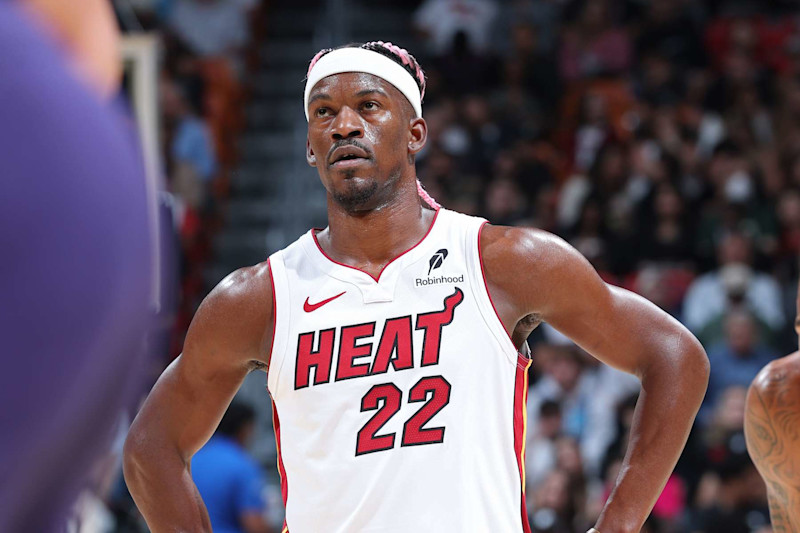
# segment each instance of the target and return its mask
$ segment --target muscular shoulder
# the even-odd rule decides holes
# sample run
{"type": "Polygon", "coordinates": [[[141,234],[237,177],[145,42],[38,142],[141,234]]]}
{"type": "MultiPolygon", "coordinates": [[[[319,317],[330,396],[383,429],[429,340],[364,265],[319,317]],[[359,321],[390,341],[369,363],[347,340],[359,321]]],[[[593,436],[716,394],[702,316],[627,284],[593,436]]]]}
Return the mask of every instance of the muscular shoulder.
{"type": "Polygon", "coordinates": [[[780,359],[775,360],[766,365],[758,374],[751,385],[751,393],[757,393],[762,399],[774,401],[780,396],[792,395],[800,402],[800,352],[796,352],[780,359]]]}
{"type": "Polygon", "coordinates": [[[482,232],[481,241],[481,247],[485,268],[494,276],[498,270],[507,271],[517,268],[529,270],[531,266],[535,266],[538,273],[552,274],[576,261],[582,261],[582,256],[571,246],[558,236],[545,231],[533,228],[498,226],[487,225],[482,232]]]}
{"type": "Polygon", "coordinates": [[[268,263],[264,262],[257,265],[236,270],[221,281],[204,300],[198,309],[189,330],[184,351],[198,348],[206,352],[219,348],[230,356],[241,358],[243,363],[257,366],[266,365],[270,340],[272,335],[273,303],[272,286],[268,263]]]}
{"type": "Polygon", "coordinates": [[[561,238],[551,233],[538,229],[487,225],[482,232],[480,245],[487,278],[489,282],[500,287],[505,291],[518,296],[531,296],[523,303],[527,309],[534,311],[547,300],[546,296],[553,287],[564,282],[579,282],[582,276],[594,272],[584,257],[561,238]]]}

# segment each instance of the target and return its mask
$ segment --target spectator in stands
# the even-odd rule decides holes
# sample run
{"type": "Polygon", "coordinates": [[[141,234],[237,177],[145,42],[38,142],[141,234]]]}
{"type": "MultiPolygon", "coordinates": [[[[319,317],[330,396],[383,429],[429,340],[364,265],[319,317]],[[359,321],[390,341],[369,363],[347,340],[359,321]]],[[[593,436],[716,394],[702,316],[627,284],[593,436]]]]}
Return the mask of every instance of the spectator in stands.
{"type": "Polygon", "coordinates": [[[575,346],[550,346],[546,349],[555,355],[545,363],[543,376],[530,388],[528,404],[528,422],[534,427],[538,422],[541,404],[548,400],[557,402],[561,405],[562,419],[562,431],[565,435],[574,437],[578,443],[586,472],[592,474],[597,472],[606,449],[614,436],[614,416],[613,407],[616,395],[620,389],[603,391],[597,385],[599,381],[608,382],[599,378],[598,372],[585,369],[584,361],[575,346]]]}
{"type": "Polygon", "coordinates": [[[463,34],[462,40],[479,55],[489,50],[492,25],[497,14],[497,6],[494,0],[425,0],[414,14],[414,26],[422,40],[426,41],[430,52],[434,55],[441,56],[453,51],[452,47],[456,42],[456,37],[459,33],[463,34]]]}
{"type": "Polygon", "coordinates": [[[624,30],[613,25],[610,3],[604,0],[583,1],[581,13],[577,22],[566,28],[561,45],[559,64],[562,79],[569,82],[585,77],[622,73],[630,67],[632,52],[630,39],[624,30]]]}
{"type": "Polygon", "coordinates": [[[757,326],[752,314],[742,308],[727,313],[725,320],[725,341],[709,346],[708,350],[711,372],[706,396],[699,415],[701,420],[707,420],[724,391],[731,386],[747,386],[753,379],[761,368],[777,357],[777,353],[763,344],[760,339],[757,326]]]}
{"type": "MultiPolygon", "coordinates": [[[[577,440],[573,436],[563,435],[558,438],[556,445],[557,458],[556,463],[556,469],[565,473],[568,477],[569,489],[568,495],[573,523],[584,521],[584,511],[586,507],[587,477],[585,472],[584,459],[585,455],[582,451],[577,440]]],[[[588,524],[595,521],[587,522],[588,524]]]]}
{"type": "Polygon", "coordinates": [[[529,26],[534,29],[537,41],[536,48],[540,50],[545,54],[552,55],[557,47],[562,14],[566,3],[561,0],[513,0],[509,2],[499,2],[499,10],[495,32],[494,40],[497,44],[498,50],[502,51],[504,55],[508,55],[513,47],[513,28],[518,25],[529,26]]]}
{"type": "Polygon", "coordinates": [[[719,319],[730,309],[742,307],[748,309],[771,330],[778,330],[785,322],[781,298],[780,288],[774,278],[766,274],[754,271],[751,242],[743,233],[731,232],[722,238],[717,248],[719,268],[696,279],[689,287],[684,304],[683,314],[684,322],[695,334],[699,334],[714,321],[719,319]]]}
{"type": "Polygon", "coordinates": [[[567,434],[579,437],[585,425],[588,408],[588,394],[591,387],[589,375],[583,373],[583,363],[574,348],[567,346],[551,347],[556,355],[548,362],[541,379],[532,386],[529,394],[528,405],[528,420],[530,425],[538,424],[538,418],[540,410],[540,404],[548,400],[560,403],[562,407],[562,430],[567,434]]]}
{"type": "Polygon", "coordinates": [[[488,89],[497,77],[497,61],[485,51],[477,50],[468,33],[460,29],[454,34],[451,45],[446,52],[437,57],[435,61],[442,79],[442,84],[447,88],[447,92],[453,96],[463,96],[472,92],[482,92],[488,89]]]}
{"type": "MultiPolygon", "coordinates": [[[[762,175],[751,161],[756,158],[750,154],[757,148],[752,142],[749,147],[741,142],[726,140],[715,147],[707,172],[710,196],[702,207],[697,231],[698,235],[698,251],[705,256],[714,247],[718,246],[720,237],[729,232],[743,232],[749,237],[752,257],[746,258],[752,262],[755,256],[768,257],[775,253],[777,247],[776,224],[773,207],[766,204],[762,197],[760,180],[762,175]]],[[[725,125],[732,137],[737,127],[729,117],[725,125]]]]}
{"type": "Polygon", "coordinates": [[[778,200],[777,209],[777,214],[780,226],[778,260],[789,271],[796,275],[796,266],[797,258],[800,257],[800,192],[796,189],[789,189],[783,193],[778,200]]]}
{"type": "Polygon", "coordinates": [[[533,533],[573,533],[573,522],[576,512],[570,494],[570,486],[569,475],[562,470],[556,469],[549,473],[540,485],[536,487],[532,495],[531,504],[532,511],[530,519],[533,533]]]}
{"type": "Polygon", "coordinates": [[[726,456],[728,446],[732,445],[735,447],[740,445],[744,429],[744,417],[747,387],[742,385],[731,385],[718,392],[718,398],[711,412],[709,421],[703,432],[703,441],[709,457],[713,460],[726,456]]]}
{"type": "Polygon", "coordinates": [[[693,264],[692,234],[686,212],[685,201],[672,183],[666,182],[659,185],[650,201],[646,203],[646,214],[643,218],[645,223],[639,225],[641,229],[641,242],[640,253],[642,259],[669,264],[689,265],[693,264]]]}
{"type": "Polygon", "coordinates": [[[677,2],[670,0],[654,0],[647,3],[646,11],[636,44],[637,53],[644,54],[654,53],[661,57],[670,64],[680,67],[697,66],[703,66],[705,54],[699,35],[696,18],[692,16],[690,4],[686,2],[677,2]]]}
{"type": "Polygon", "coordinates": [[[709,504],[704,505],[693,514],[689,530],[693,532],[714,533],[768,533],[772,531],[769,527],[769,512],[767,504],[765,486],[742,444],[740,450],[736,444],[725,449],[725,456],[714,463],[713,469],[708,475],[706,485],[710,487],[708,491],[712,496],[709,504]]]}
{"type": "Polygon", "coordinates": [[[513,225],[518,224],[523,220],[526,210],[526,204],[525,199],[516,183],[507,179],[494,179],[487,185],[485,197],[485,210],[487,218],[494,221],[499,224],[513,225]]]}
{"type": "Polygon", "coordinates": [[[535,425],[529,424],[527,435],[526,454],[526,480],[529,486],[538,486],[555,466],[557,457],[557,438],[561,435],[562,427],[561,407],[557,401],[547,400],[540,404],[538,421],[535,425]]]}
{"type": "Polygon", "coordinates": [[[595,159],[604,147],[609,145],[614,139],[614,132],[610,120],[607,97],[600,91],[590,91],[585,94],[581,102],[578,126],[569,140],[574,168],[580,172],[589,172],[595,163],[595,159]]]}
{"type": "Polygon", "coordinates": [[[584,255],[601,274],[601,276],[607,276],[610,271],[609,233],[605,223],[603,205],[598,197],[589,197],[583,205],[579,218],[568,240],[580,253],[584,255]]]}
{"type": "Polygon", "coordinates": [[[487,99],[478,94],[471,94],[464,97],[460,103],[460,117],[469,140],[469,147],[464,159],[465,170],[471,173],[488,174],[494,161],[502,147],[501,131],[494,119],[487,99]]]}
{"type": "Polygon", "coordinates": [[[195,454],[192,460],[192,477],[205,503],[214,531],[218,533],[269,533],[270,529],[266,523],[264,494],[265,482],[261,469],[247,453],[246,446],[254,430],[255,411],[249,406],[235,401],[229,406],[216,432],[204,447],[195,454]]]}
{"type": "Polygon", "coordinates": [[[168,23],[186,46],[198,57],[224,57],[230,61],[237,71],[241,71],[240,56],[249,38],[249,14],[256,4],[256,0],[174,0],[174,4],[169,12],[168,23]]]}
{"type": "Polygon", "coordinates": [[[172,191],[193,210],[203,209],[209,183],[217,171],[217,163],[210,131],[201,114],[202,105],[199,100],[202,96],[202,91],[191,99],[183,87],[175,81],[165,77],[161,83],[161,102],[167,129],[171,132],[170,153],[172,191]]]}
{"type": "Polygon", "coordinates": [[[556,64],[551,54],[542,50],[542,41],[539,37],[538,28],[531,25],[517,22],[511,28],[512,49],[508,57],[508,61],[519,61],[523,71],[523,83],[528,93],[532,94],[543,109],[555,112],[561,87],[556,64]]]}

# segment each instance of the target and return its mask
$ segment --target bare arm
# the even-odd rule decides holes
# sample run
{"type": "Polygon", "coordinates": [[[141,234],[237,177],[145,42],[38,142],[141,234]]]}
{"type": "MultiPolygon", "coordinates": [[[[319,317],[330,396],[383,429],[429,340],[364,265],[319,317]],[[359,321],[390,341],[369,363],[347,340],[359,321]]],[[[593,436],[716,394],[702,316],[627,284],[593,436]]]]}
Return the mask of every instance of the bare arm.
{"type": "Polygon", "coordinates": [[[489,288],[507,331],[512,331],[516,323],[527,316],[547,322],[570,338],[589,353],[606,364],[638,376],[642,384],[627,451],[616,485],[596,525],[601,533],[639,532],[674,467],[684,446],[707,386],[709,366],[704,350],[696,339],[677,321],[648,301],[628,291],[605,284],[585,258],[562,240],[548,233],[536,230],[487,226],[483,232],[481,243],[489,288]]]}
{"type": "Polygon", "coordinates": [[[770,512],[773,531],[800,533],[800,354],[796,353],[786,358],[769,363],[756,377],[748,392],[745,415],[745,433],[748,450],[757,468],[767,484],[770,512]]]}
{"type": "Polygon", "coordinates": [[[133,423],[124,447],[124,475],[131,493],[152,531],[187,532],[211,531],[207,512],[191,477],[190,458],[211,436],[230,402],[248,373],[257,368],[266,368],[272,335],[272,295],[269,275],[266,263],[257,266],[235,272],[222,281],[202,303],[189,329],[182,354],[162,374],[133,423]]]}

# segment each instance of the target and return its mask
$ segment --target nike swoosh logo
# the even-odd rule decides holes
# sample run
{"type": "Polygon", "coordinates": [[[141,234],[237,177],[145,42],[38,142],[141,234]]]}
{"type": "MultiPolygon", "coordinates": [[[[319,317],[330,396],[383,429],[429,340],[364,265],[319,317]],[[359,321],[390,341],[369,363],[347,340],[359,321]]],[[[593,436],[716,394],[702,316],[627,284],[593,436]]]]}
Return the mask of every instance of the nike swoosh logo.
{"type": "Polygon", "coordinates": [[[345,294],[347,292],[346,291],[314,304],[310,304],[308,297],[304,303],[303,308],[305,312],[309,313],[319,308],[328,303],[345,294]]]}

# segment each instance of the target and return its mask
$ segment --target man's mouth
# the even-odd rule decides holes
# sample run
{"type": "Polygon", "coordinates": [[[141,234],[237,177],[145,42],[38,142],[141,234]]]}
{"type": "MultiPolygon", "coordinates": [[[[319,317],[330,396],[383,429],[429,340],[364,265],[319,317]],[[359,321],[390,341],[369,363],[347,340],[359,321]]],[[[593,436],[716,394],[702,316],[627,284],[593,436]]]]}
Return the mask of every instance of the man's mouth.
{"type": "Polygon", "coordinates": [[[360,147],[353,145],[347,145],[338,147],[334,150],[330,157],[330,167],[345,168],[358,166],[369,160],[369,156],[368,152],[360,147]]]}
{"type": "Polygon", "coordinates": [[[331,165],[331,167],[338,168],[348,168],[358,166],[365,163],[369,161],[367,158],[349,155],[341,158],[335,161],[331,165]]]}

